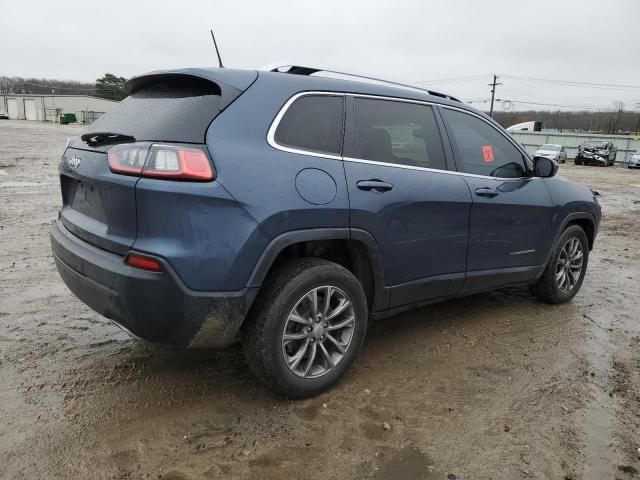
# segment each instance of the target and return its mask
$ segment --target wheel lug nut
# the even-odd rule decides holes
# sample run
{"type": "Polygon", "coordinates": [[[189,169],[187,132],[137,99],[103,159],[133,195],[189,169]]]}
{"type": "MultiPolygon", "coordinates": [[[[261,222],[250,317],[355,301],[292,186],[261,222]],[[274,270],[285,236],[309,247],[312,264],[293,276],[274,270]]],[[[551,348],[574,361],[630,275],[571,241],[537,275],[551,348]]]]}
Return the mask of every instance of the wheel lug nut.
{"type": "Polygon", "coordinates": [[[312,337],[310,340],[310,343],[314,343],[315,341],[314,337],[313,339],[312,337]]]}
{"type": "Polygon", "coordinates": [[[325,336],[323,335],[321,335],[320,340],[324,340],[325,338],[325,336]]]}
{"type": "Polygon", "coordinates": [[[314,329],[310,326],[308,327],[307,328],[307,332],[310,332],[314,329]]]}
{"type": "Polygon", "coordinates": [[[328,328],[329,326],[328,322],[325,322],[324,324],[324,328],[328,328]]]}

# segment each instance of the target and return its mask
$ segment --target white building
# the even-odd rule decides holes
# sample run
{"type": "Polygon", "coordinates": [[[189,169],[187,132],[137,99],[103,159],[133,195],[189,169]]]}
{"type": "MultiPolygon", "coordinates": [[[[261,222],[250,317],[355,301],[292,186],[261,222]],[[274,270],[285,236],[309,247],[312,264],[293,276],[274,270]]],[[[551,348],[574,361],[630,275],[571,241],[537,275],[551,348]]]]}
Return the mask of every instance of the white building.
{"type": "Polygon", "coordinates": [[[103,113],[113,108],[118,102],[93,96],[81,95],[63,95],[17,94],[1,94],[0,99],[0,109],[7,111],[11,119],[42,121],[56,121],[60,114],[69,113],[75,113],[79,122],[90,123],[103,113]]]}

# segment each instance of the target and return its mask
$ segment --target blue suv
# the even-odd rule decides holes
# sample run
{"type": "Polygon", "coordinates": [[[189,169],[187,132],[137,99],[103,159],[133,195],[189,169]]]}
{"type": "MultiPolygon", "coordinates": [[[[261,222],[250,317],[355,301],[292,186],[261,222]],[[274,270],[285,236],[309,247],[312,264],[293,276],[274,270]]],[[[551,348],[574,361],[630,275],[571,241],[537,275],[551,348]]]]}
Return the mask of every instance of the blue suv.
{"type": "Polygon", "coordinates": [[[275,389],[293,397],[311,396],[330,388],[349,369],[363,341],[368,321],[441,300],[512,285],[528,285],[537,298],[550,303],[568,302],[581,287],[602,213],[591,188],[554,176],[558,167],[552,159],[530,157],[494,120],[448,95],[356,76],[323,74],[319,69],[295,66],[267,72],[209,68],[154,72],[128,81],[129,96],[90,126],[80,138],[70,139],[59,166],[63,206],[51,231],[52,249],[59,273],[72,292],[89,306],[135,336],[152,341],[193,346],[225,347],[240,336],[249,366],[258,377],[275,389]]]}

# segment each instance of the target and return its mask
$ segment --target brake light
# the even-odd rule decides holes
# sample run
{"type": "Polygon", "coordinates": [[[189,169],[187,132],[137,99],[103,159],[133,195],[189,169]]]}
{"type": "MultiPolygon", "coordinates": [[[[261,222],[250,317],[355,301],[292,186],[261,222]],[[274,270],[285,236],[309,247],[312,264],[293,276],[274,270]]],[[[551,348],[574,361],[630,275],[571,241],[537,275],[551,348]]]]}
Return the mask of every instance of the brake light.
{"type": "Polygon", "coordinates": [[[215,179],[215,170],[212,166],[204,147],[142,143],[119,144],[108,151],[108,159],[110,170],[115,173],[145,177],[173,180],[208,181],[215,179]]]}
{"type": "Polygon", "coordinates": [[[111,172],[140,176],[146,160],[150,144],[140,144],[120,144],[113,147],[108,151],[108,161],[111,172]]]}
{"type": "Polygon", "coordinates": [[[163,270],[160,262],[152,258],[135,254],[129,254],[126,258],[126,263],[131,266],[137,268],[151,271],[156,272],[160,272],[163,270]]]}
{"type": "Polygon", "coordinates": [[[178,147],[162,145],[153,145],[150,151],[145,165],[142,172],[142,176],[150,177],[206,181],[212,180],[214,177],[212,168],[208,158],[204,151],[198,148],[178,147]]]}

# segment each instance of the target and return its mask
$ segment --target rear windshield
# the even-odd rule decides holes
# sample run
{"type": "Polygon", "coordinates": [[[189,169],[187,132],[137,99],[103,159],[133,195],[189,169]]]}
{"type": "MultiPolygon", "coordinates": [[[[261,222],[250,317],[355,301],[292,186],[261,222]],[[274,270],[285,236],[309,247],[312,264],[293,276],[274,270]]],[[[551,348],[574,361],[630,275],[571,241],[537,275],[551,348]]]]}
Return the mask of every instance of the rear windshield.
{"type": "Polygon", "coordinates": [[[155,141],[203,143],[208,126],[220,111],[220,89],[216,84],[194,77],[176,77],[154,81],[144,86],[127,97],[89,126],[87,132],[110,132],[131,135],[138,141],[155,141]]]}
{"type": "Polygon", "coordinates": [[[540,150],[554,151],[558,151],[560,150],[560,146],[559,145],[551,144],[545,144],[547,145],[542,145],[540,148],[540,150]]]}
{"type": "Polygon", "coordinates": [[[585,146],[592,147],[602,148],[606,148],[607,146],[607,142],[597,141],[590,141],[585,144],[585,146]]]}

